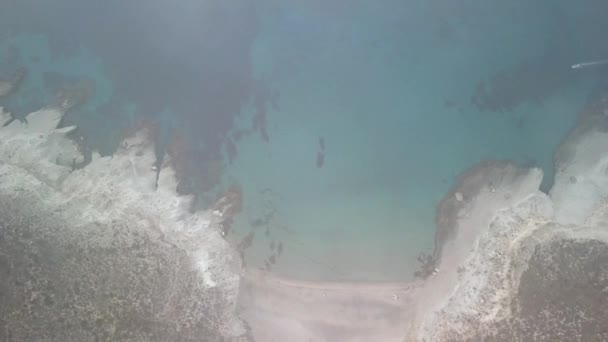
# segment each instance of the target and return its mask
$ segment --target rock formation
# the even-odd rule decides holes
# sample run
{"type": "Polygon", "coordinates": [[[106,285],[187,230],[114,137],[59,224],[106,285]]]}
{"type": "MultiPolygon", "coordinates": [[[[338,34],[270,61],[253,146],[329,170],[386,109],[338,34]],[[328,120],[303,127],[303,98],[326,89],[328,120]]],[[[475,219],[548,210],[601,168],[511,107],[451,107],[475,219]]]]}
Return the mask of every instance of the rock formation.
{"type": "Polygon", "coordinates": [[[503,163],[485,164],[467,173],[455,189],[464,195],[466,204],[455,210],[438,210],[438,216],[447,215],[441,221],[450,223],[441,246],[440,274],[429,278],[417,294],[419,305],[415,320],[419,323],[410,339],[418,341],[601,341],[608,340],[608,166],[608,119],[605,101],[600,101],[583,112],[578,125],[560,147],[555,159],[557,171],[555,184],[548,196],[538,190],[542,175],[539,170],[525,170],[503,163]],[[490,192],[490,181],[495,190],[490,192]]]}
{"type": "MultiPolygon", "coordinates": [[[[86,167],[76,170],[72,166],[83,158],[75,144],[65,136],[72,128],[56,129],[62,115],[58,108],[31,113],[25,122],[13,121],[0,130],[0,341],[209,341],[244,340],[245,328],[235,313],[239,283],[240,261],[222,238],[214,217],[210,212],[189,212],[191,198],[177,196],[175,175],[167,163],[161,167],[157,187],[154,149],[143,131],[124,141],[120,149],[111,157],[94,156],[86,167]]],[[[0,124],[10,121],[10,114],[1,111],[0,124]]]]}

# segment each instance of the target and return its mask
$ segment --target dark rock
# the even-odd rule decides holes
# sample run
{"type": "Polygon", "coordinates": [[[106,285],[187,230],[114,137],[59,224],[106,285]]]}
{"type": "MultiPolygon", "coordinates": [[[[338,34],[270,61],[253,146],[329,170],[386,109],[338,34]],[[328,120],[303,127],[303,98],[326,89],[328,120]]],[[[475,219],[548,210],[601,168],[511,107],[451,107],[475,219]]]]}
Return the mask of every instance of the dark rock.
{"type": "Polygon", "coordinates": [[[0,230],[5,239],[0,240],[0,341],[222,341],[218,328],[224,322],[220,314],[227,303],[218,290],[205,288],[199,274],[193,269],[190,258],[182,250],[171,247],[157,238],[141,232],[133,234],[133,228],[116,223],[94,227],[100,231],[113,232],[114,239],[98,241],[96,236],[79,234],[77,227],[39,209],[34,210],[28,205],[14,199],[0,198],[0,230]],[[29,214],[37,211],[36,217],[29,214]]]}

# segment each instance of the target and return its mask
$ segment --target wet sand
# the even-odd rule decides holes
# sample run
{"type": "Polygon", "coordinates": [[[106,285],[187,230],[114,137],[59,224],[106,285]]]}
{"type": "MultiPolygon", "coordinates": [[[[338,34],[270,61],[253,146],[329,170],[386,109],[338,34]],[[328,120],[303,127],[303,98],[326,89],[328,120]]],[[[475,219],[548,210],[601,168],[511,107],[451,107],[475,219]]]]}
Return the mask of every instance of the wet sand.
{"type": "Polygon", "coordinates": [[[412,295],[419,284],[413,283],[381,283],[363,284],[359,283],[315,282],[297,281],[281,278],[265,272],[253,271],[246,274],[242,281],[241,304],[244,308],[243,316],[253,328],[253,335],[256,341],[391,341],[402,341],[413,311],[412,295]]]}

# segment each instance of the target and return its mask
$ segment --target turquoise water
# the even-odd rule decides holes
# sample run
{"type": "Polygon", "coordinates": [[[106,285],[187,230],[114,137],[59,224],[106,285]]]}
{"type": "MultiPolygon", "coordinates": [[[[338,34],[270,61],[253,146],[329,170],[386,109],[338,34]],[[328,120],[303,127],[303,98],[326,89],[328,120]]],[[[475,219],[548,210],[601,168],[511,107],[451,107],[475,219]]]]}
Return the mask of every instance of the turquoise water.
{"type": "MultiPolygon", "coordinates": [[[[469,102],[477,83],[504,68],[542,56],[552,33],[543,22],[513,28],[510,16],[498,16],[504,8],[477,9],[493,16],[467,18],[470,22],[456,28],[451,40],[437,33],[437,26],[422,4],[386,14],[384,2],[337,20],[325,13],[296,9],[270,10],[269,19],[256,43],[254,58],[260,77],[273,79],[281,93],[280,110],[269,115],[271,144],[260,143],[253,139],[240,144],[240,156],[230,172],[244,185],[246,211],[237,226],[243,236],[250,231],[250,223],[270,210],[258,204],[269,197],[263,189],[273,189],[274,210],[270,237],[258,228],[256,250],[251,255],[260,266],[272,252],[268,247],[281,241],[286,251],[273,268],[279,272],[293,277],[370,280],[408,279],[416,265],[415,257],[421,252],[428,252],[433,242],[435,206],[452,184],[458,174],[475,163],[486,158],[509,159],[542,167],[551,176],[553,150],[572,125],[588,94],[590,83],[583,79],[566,84],[539,103],[524,103],[507,113],[482,113],[469,102]],[[315,164],[319,136],[324,138],[327,148],[325,165],[319,169],[315,164]],[[281,63],[289,64],[291,58],[305,60],[293,70],[283,71],[281,63]],[[507,40],[516,40],[519,44],[517,51],[507,40]]],[[[564,70],[569,68],[566,57],[562,62],[564,70]]]]}
{"type": "MultiPolygon", "coordinates": [[[[269,0],[256,2],[257,31],[245,56],[249,63],[240,69],[279,95],[276,108],[270,105],[266,114],[269,142],[251,134],[236,142],[238,154],[231,164],[224,155],[222,181],[213,191],[235,182],[242,186],[245,210],[236,219],[230,239],[237,243],[253,232],[253,245],[244,253],[249,267],[267,267],[280,274],[299,278],[337,280],[409,280],[417,266],[416,255],[433,249],[435,206],[463,170],[484,159],[511,159],[523,165],[542,167],[547,175],[544,189],[550,187],[553,151],[571,127],[597,82],[594,74],[573,72],[569,67],[584,56],[594,57],[599,53],[592,38],[582,44],[579,38],[597,30],[592,26],[578,33],[562,21],[571,14],[570,24],[589,14],[568,12],[559,3],[437,0],[429,1],[336,2],[331,5],[318,1],[292,5],[269,0]],[[475,102],[482,81],[492,93],[475,102]],[[325,148],[322,166],[316,165],[322,139],[325,148]]],[[[95,147],[109,154],[124,131],[140,116],[152,117],[168,132],[178,126],[194,130],[211,123],[208,118],[181,113],[179,109],[208,105],[188,91],[181,94],[196,105],[178,107],[160,100],[151,89],[155,112],[139,97],[116,100],[127,76],[123,67],[118,78],[111,64],[83,41],[77,51],[64,55],[54,52],[44,32],[33,34],[25,32],[1,40],[2,72],[21,65],[28,69],[28,76],[18,94],[0,103],[22,114],[52,102],[55,90],[45,84],[44,75],[52,71],[68,78],[93,80],[97,86],[95,96],[84,108],[68,113],[67,123],[76,123],[95,147]]],[[[248,126],[257,108],[250,98],[236,115],[229,133],[248,126]]],[[[195,60],[194,44],[185,43],[180,53],[193,53],[195,60]]],[[[135,64],[156,63],[138,55],[135,64]]],[[[172,34],[183,28],[193,35],[191,27],[175,25],[172,34]]],[[[140,92],[145,94],[150,82],[142,80],[140,92]]],[[[208,139],[198,143],[203,147],[216,142],[208,139]]],[[[217,160],[192,153],[188,157],[217,160]]],[[[215,134],[201,128],[202,134],[215,134]]]]}
{"type": "Polygon", "coordinates": [[[0,55],[4,57],[5,61],[4,69],[25,65],[28,74],[20,88],[20,96],[9,99],[8,105],[15,104],[13,110],[20,114],[39,108],[28,108],[27,104],[29,100],[35,101],[40,106],[50,104],[54,98],[52,90],[48,88],[45,82],[45,74],[55,73],[67,78],[90,78],[96,82],[96,97],[87,105],[91,107],[97,106],[111,97],[112,87],[110,82],[104,75],[103,66],[100,60],[84,49],[80,51],[77,56],[62,57],[51,56],[48,41],[44,35],[16,35],[2,41],[0,48],[0,55]],[[15,61],[11,63],[5,60],[13,53],[15,61]]]}
{"type": "Polygon", "coordinates": [[[100,59],[84,47],[80,48],[76,54],[67,56],[52,54],[48,40],[43,34],[18,34],[1,41],[0,48],[0,56],[3,56],[2,71],[6,74],[18,67],[24,66],[27,70],[27,75],[20,86],[18,96],[13,96],[0,101],[0,105],[5,106],[18,119],[23,119],[25,115],[44,107],[56,104],[56,95],[62,87],[75,85],[85,80],[95,82],[95,95],[88,100],[84,105],[76,110],[67,113],[63,124],[67,126],[73,124],[77,124],[78,128],[87,139],[95,142],[96,149],[104,154],[111,153],[115,147],[117,140],[122,138],[124,130],[135,120],[132,109],[128,105],[113,112],[101,111],[113,96],[113,85],[106,75],[103,63],[100,59]]]}

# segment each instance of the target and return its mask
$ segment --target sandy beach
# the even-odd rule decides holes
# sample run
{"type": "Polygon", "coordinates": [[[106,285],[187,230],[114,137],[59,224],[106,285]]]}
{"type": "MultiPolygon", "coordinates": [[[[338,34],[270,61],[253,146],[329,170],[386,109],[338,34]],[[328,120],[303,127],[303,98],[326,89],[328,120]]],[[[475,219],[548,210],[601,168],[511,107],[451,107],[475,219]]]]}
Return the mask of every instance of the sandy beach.
{"type": "MultiPolygon", "coordinates": [[[[240,313],[248,323],[255,341],[413,341],[461,341],[491,337],[497,341],[512,341],[515,335],[526,340],[538,340],[527,327],[533,326],[544,336],[571,336],[572,331],[548,323],[576,319],[565,311],[573,304],[564,304],[564,308],[555,308],[550,321],[541,317],[542,309],[526,296],[561,298],[569,288],[546,289],[556,276],[546,272],[547,254],[564,253],[574,260],[556,265],[560,277],[576,279],[588,276],[577,274],[574,265],[589,262],[589,246],[596,246],[594,252],[598,258],[608,240],[607,215],[608,182],[605,171],[608,167],[608,158],[600,147],[606,144],[606,133],[597,131],[590,123],[605,120],[603,116],[604,106],[593,105],[581,114],[581,125],[565,140],[557,154],[558,171],[553,189],[548,196],[539,190],[543,177],[542,170],[518,167],[507,161],[482,162],[466,171],[438,206],[437,214],[438,234],[434,263],[427,277],[411,283],[342,283],[297,281],[279,277],[267,272],[249,271],[241,278],[240,313]],[[533,272],[537,268],[544,271],[538,275],[533,272]]],[[[587,291],[581,296],[594,296],[593,291],[587,291]]]]}
{"type": "Polygon", "coordinates": [[[244,307],[243,316],[254,329],[253,335],[257,341],[402,341],[413,311],[412,303],[417,284],[399,283],[364,284],[356,283],[332,283],[297,281],[280,278],[264,272],[248,272],[242,282],[241,303],[244,307]]]}
{"type": "MultiPolygon", "coordinates": [[[[458,222],[459,228],[450,241],[445,242],[442,256],[433,273],[425,280],[420,280],[410,283],[379,283],[317,282],[297,281],[278,277],[267,272],[251,271],[246,273],[241,284],[241,305],[243,309],[243,317],[253,328],[253,335],[256,341],[283,341],[288,339],[292,341],[420,341],[420,332],[428,325],[441,324],[441,317],[437,315],[441,308],[446,307],[459,281],[458,267],[465,265],[479,238],[490,225],[497,211],[521,201],[537,190],[542,179],[542,173],[538,170],[524,172],[506,163],[497,162],[485,164],[471,170],[458,189],[470,199],[468,204],[458,202],[461,210],[449,213],[459,216],[447,219],[451,222],[458,222]]],[[[448,194],[447,200],[452,201],[453,194],[448,194]]],[[[479,285],[483,285],[484,279],[479,279],[479,285]]]]}

